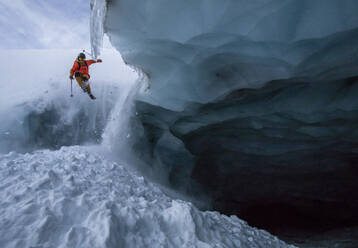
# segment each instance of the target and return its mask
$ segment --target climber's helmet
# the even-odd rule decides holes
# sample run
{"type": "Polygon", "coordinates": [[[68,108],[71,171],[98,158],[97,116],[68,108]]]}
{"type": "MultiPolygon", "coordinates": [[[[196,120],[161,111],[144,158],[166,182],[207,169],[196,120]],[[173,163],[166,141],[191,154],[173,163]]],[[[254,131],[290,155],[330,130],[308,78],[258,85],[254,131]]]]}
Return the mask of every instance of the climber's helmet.
{"type": "Polygon", "coordinates": [[[79,59],[77,60],[84,60],[86,57],[84,53],[80,53],[77,58],[79,59]]]}

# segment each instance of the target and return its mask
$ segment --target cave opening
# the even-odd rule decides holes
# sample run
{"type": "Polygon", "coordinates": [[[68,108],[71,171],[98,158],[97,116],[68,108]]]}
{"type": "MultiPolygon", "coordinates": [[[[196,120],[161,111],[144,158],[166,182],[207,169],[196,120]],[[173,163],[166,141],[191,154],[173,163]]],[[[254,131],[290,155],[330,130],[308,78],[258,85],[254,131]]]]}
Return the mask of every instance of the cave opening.
{"type": "MultiPolygon", "coordinates": [[[[239,214],[239,217],[247,221],[249,225],[265,230],[277,236],[281,239],[294,244],[300,244],[309,243],[321,236],[325,236],[326,233],[336,234],[331,236],[332,240],[337,239],[341,236],[344,231],[346,238],[352,241],[354,240],[358,241],[357,232],[352,230],[358,229],[358,220],[339,220],[323,218],[320,216],[305,213],[291,205],[275,203],[273,204],[267,204],[263,203],[250,206],[239,214]]],[[[337,209],[337,211],[342,211],[342,209],[337,209]]]]}

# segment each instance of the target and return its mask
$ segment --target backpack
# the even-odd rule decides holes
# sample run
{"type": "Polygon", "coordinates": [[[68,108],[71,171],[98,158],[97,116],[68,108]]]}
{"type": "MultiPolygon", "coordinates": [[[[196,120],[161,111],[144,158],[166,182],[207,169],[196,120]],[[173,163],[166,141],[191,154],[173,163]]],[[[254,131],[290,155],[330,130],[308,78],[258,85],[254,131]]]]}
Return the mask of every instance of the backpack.
{"type": "MultiPolygon", "coordinates": [[[[79,71],[81,67],[81,65],[80,61],[75,61],[77,62],[79,67],[78,68],[79,71]]],[[[84,62],[86,67],[88,67],[88,66],[85,60],[82,62],[84,62]]]]}

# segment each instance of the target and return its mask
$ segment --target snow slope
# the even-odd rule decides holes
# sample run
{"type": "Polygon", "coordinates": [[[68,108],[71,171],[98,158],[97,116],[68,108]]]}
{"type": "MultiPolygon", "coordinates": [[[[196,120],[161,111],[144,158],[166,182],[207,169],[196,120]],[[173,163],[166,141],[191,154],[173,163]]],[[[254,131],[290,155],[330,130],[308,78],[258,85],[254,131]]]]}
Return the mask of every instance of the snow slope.
{"type": "Polygon", "coordinates": [[[166,197],[157,187],[140,176],[128,171],[124,166],[107,160],[89,148],[76,146],[72,147],[64,147],[57,151],[41,150],[24,154],[13,152],[0,157],[0,219],[0,247],[68,248],[79,247],[87,248],[150,247],[196,247],[205,248],[214,247],[218,248],[249,247],[289,247],[275,237],[266,232],[250,227],[243,221],[234,216],[228,217],[215,212],[201,212],[190,203],[166,197]]]}

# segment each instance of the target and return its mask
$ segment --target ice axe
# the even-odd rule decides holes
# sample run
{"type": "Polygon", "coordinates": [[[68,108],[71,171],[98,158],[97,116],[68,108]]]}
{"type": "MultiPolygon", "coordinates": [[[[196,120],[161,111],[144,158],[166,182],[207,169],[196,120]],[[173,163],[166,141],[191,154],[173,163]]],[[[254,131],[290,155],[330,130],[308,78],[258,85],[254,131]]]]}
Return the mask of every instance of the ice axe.
{"type": "Polygon", "coordinates": [[[92,54],[89,53],[84,50],[83,49],[83,53],[87,54],[88,55],[93,59],[93,58],[92,54]]]}
{"type": "Polygon", "coordinates": [[[72,79],[70,79],[71,81],[71,93],[70,97],[73,97],[72,90],[72,79]]]}

